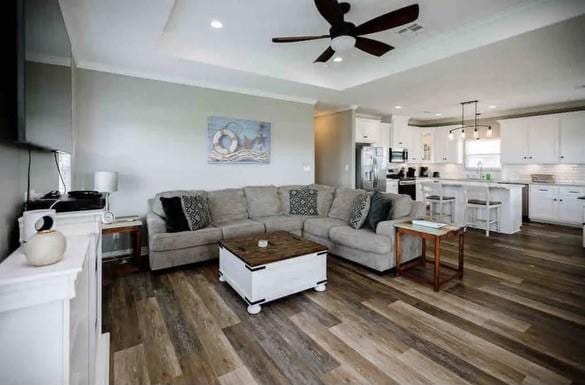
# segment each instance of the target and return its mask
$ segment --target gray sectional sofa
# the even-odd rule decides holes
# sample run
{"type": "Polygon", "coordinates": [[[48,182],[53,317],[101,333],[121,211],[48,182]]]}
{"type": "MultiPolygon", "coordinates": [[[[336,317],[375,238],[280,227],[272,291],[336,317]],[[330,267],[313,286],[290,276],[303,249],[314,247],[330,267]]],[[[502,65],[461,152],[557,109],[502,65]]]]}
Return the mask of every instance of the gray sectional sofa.
{"type": "MultiPolygon", "coordinates": [[[[219,240],[273,231],[285,230],[327,246],[330,253],[379,271],[385,271],[395,266],[395,223],[424,217],[424,205],[405,195],[386,194],[394,201],[388,220],[379,223],[375,231],[366,227],[355,229],[348,225],[353,201],[363,190],[314,185],[296,186],[255,186],[206,192],[201,190],[178,190],[159,193],[150,202],[150,211],[147,215],[150,266],[152,270],[157,270],[217,258],[219,240]],[[172,233],[166,233],[165,215],[159,198],[194,194],[207,196],[213,225],[200,230],[172,233]],[[318,216],[290,215],[289,191],[307,186],[318,191],[317,206],[318,216]]],[[[402,243],[402,260],[407,261],[421,255],[421,241],[406,235],[402,243]]]]}

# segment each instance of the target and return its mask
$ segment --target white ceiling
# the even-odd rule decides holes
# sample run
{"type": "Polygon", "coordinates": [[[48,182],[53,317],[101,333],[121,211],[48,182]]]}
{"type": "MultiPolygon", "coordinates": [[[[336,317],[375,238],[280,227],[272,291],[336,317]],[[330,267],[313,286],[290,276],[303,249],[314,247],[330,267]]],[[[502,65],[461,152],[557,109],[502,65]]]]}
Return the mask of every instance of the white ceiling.
{"type": "MultiPolygon", "coordinates": [[[[328,40],[276,45],[269,40],[274,36],[326,34],[329,26],[318,14],[312,0],[233,0],[211,1],[179,0],[60,0],[79,67],[307,102],[319,102],[318,108],[358,105],[361,110],[384,114],[396,113],[393,106],[398,104],[404,106],[400,113],[420,119],[433,119],[438,111],[445,116],[458,114],[458,101],[478,98],[484,106],[491,104],[507,109],[585,99],[585,91],[576,89],[575,85],[585,83],[585,19],[568,20],[585,13],[585,0],[421,0],[420,24],[424,26],[423,32],[404,37],[392,30],[369,36],[393,45],[397,48],[379,59],[355,50],[343,54],[343,63],[330,63],[328,67],[313,64],[313,60],[328,46],[328,40]],[[225,27],[219,31],[209,27],[211,19],[220,19],[225,27]]],[[[412,3],[404,0],[354,0],[346,19],[358,24],[378,15],[412,3]]]]}

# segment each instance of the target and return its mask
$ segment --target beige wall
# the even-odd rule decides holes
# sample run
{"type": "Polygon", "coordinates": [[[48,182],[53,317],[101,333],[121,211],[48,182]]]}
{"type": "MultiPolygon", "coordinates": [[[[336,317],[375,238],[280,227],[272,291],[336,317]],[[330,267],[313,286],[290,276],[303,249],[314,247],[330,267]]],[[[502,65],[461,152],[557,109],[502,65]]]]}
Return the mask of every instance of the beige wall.
{"type": "Polygon", "coordinates": [[[119,171],[119,191],[112,194],[112,211],[117,215],[146,215],[147,201],[160,191],[176,189],[218,189],[251,185],[309,184],[314,182],[314,105],[305,104],[252,96],[86,70],[79,70],[76,75],[74,188],[93,188],[93,172],[99,170],[119,171]],[[270,165],[237,164],[227,165],[207,164],[207,120],[209,116],[221,116],[271,122],[272,140],[270,165]]]}
{"type": "Polygon", "coordinates": [[[355,184],[355,144],[353,139],[355,127],[355,112],[351,110],[315,117],[315,171],[317,183],[335,186],[353,187],[355,184]]]}

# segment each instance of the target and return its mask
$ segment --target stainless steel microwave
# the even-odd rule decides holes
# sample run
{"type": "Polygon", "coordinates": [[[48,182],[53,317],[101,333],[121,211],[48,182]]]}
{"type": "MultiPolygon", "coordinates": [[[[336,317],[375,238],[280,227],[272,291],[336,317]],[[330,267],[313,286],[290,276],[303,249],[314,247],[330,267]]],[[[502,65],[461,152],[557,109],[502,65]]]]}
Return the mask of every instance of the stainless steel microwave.
{"type": "Polygon", "coordinates": [[[393,163],[405,163],[408,159],[408,150],[403,148],[389,148],[388,153],[388,162],[393,163]]]}

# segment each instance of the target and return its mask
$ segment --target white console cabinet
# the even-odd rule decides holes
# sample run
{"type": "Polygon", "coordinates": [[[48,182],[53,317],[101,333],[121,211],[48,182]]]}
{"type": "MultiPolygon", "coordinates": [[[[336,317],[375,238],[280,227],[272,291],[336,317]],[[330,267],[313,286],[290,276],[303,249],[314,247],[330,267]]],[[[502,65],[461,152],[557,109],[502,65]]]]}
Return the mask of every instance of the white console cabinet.
{"type": "Polygon", "coordinates": [[[101,333],[101,233],[102,211],[57,214],[56,228],[66,236],[67,248],[62,261],[49,266],[35,267],[28,264],[20,248],[0,263],[0,384],[46,385],[67,384],[101,385],[108,383],[109,347],[109,335],[101,333]]]}

